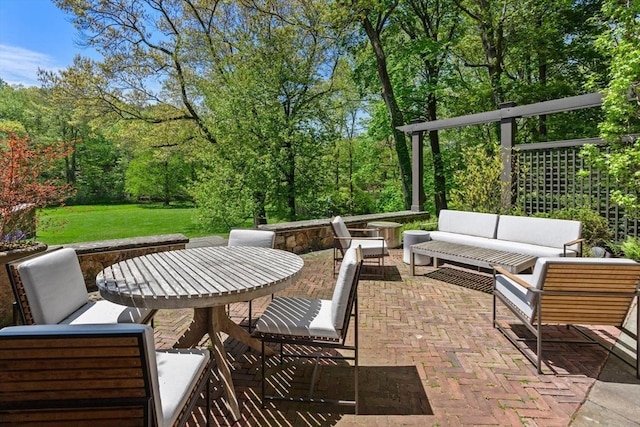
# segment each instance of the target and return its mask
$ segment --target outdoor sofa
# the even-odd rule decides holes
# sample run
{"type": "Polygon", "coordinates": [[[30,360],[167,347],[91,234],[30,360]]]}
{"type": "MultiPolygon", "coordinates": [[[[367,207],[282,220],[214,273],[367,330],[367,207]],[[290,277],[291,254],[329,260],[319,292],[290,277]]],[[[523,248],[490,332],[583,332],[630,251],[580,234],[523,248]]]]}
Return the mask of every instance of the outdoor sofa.
{"type": "Polygon", "coordinates": [[[438,266],[439,258],[489,268],[495,264],[495,251],[528,256],[531,260],[517,265],[531,268],[537,257],[575,257],[581,255],[583,239],[580,239],[583,224],[579,221],[471,212],[467,211],[441,210],[438,220],[438,230],[429,232],[426,242],[412,246],[412,260],[415,253],[432,256],[434,260],[434,265],[438,266]],[[435,245],[428,242],[444,242],[448,245],[435,245]],[[476,249],[488,249],[483,251],[476,249]]]}

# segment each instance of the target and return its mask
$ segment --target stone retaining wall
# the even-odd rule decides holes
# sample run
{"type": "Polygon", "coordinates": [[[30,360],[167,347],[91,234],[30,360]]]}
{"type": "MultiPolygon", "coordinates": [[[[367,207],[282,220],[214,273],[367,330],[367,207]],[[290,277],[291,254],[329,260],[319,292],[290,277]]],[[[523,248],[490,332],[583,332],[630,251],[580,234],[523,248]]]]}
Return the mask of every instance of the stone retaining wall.
{"type": "Polygon", "coordinates": [[[105,268],[123,260],[152,253],[173,250],[184,249],[189,241],[187,237],[181,234],[148,236],[100,241],[68,244],[63,246],[73,248],[76,250],[87,287],[90,292],[97,290],[95,283],[96,275],[105,268]]]}
{"type": "MultiPolygon", "coordinates": [[[[333,234],[330,223],[330,218],[315,220],[299,221],[275,224],[261,225],[259,229],[275,231],[276,235],[275,248],[290,251],[298,254],[333,248],[333,234]]],[[[401,223],[405,223],[417,221],[425,221],[429,219],[429,212],[402,211],[396,212],[342,217],[349,228],[364,228],[368,222],[377,221],[391,221],[401,223]]]]}

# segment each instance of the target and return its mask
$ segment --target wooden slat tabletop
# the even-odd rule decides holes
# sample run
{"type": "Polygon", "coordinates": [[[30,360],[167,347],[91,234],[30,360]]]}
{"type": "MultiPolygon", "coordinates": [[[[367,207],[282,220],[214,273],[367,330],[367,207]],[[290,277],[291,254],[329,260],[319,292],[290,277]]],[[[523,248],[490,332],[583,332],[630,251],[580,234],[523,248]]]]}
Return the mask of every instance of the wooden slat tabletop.
{"type": "Polygon", "coordinates": [[[122,261],[104,269],[96,278],[97,285],[103,298],[124,305],[152,308],[169,308],[206,307],[248,300],[276,292],[291,284],[297,278],[304,264],[302,258],[292,253],[274,249],[255,247],[227,247],[221,246],[197,248],[155,253],[122,261]]]}
{"type": "Polygon", "coordinates": [[[412,251],[417,254],[428,255],[437,258],[441,255],[453,259],[454,261],[465,262],[473,265],[490,268],[493,265],[500,265],[512,272],[517,273],[533,266],[537,258],[534,256],[492,249],[483,248],[455,243],[432,240],[410,246],[412,251]]]}

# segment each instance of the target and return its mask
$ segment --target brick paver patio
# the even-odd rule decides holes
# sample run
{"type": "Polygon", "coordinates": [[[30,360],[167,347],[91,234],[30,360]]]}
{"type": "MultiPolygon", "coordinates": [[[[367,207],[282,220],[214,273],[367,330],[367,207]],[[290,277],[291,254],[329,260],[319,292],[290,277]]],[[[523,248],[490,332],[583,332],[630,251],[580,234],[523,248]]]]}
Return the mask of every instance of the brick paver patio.
{"type": "MultiPolygon", "coordinates": [[[[553,344],[545,348],[545,355],[558,374],[537,375],[534,366],[491,325],[492,298],[486,291],[491,281],[490,276],[448,268],[420,267],[416,278],[410,275],[409,266],[402,263],[402,250],[393,250],[386,264],[385,279],[361,280],[359,290],[360,340],[360,389],[361,415],[354,416],[351,408],[286,402],[269,403],[267,409],[260,408],[260,355],[230,338],[224,343],[232,361],[232,373],[241,408],[242,419],[236,425],[295,426],[482,426],[566,426],[585,398],[606,360],[607,353],[595,345],[553,344]]],[[[302,278],[282,295],[330,299],[334,284],[331,250],[306,255],[302,278]]],[[[352,370],[343,363],[322,364],[316,396],[350,398],[353,391],[352,370]]],[[[156,337],[160,347],[170,347],[190,321],[191,312],[187,310],[162,310],[156,317],[156,337]]],[[[274,360],[270,365],[276,387],[290,387],[305,394],[311,374],[311,362],[299,361],[279,367],[274,360]]],[[[213,425],[232,425],[217,383],[213,387],[213,425]]],[[[614,328],[592,328],[591,332],[614,341],[619,332],[614,328]]],[[[565,340],[576,337],[572,331],[557,326],[546,331],[565,340]]],[[[240,322],[246,314],[247,304],[234,304],[231,315],[240,322]]],[[[203,406],[195,411],[191,425],[204,425],[203,406]]],[[[256,318],[269,301],[269,297],[253,301],[256,318]]],[[[505,308],[499,314],[509,324],[516,323],[505,308]]],[[[514,331],[521,333],[523,328],[514,327],[514,331]]]]}

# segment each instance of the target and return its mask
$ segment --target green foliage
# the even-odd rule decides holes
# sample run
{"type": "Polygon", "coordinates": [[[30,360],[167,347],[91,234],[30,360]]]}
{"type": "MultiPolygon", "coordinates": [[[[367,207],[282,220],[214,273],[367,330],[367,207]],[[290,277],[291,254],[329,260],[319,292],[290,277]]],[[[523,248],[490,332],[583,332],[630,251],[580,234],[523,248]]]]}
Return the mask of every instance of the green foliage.
{"type": "Polygon", "coordinates": [[[137,199],[145,199],[157,201],[163,201],[167,206],[170,202],[185,200],[189,197],[187,186],[191,183],[192,168],[186,158],[178,153],[172,153],[148,151],[137,156],[129,163],[126,173],[126,190],[137,199]]]}
{"type": "Polygon", "coordinates": [[[585,207],[586,208],[568,208],[552,211],[549,213],[539,213],[534,216],[561,219],[574,220],[582,222],[582,232],[581,237],[585,239],[583,250],[583,254],[589,254],[592,247],[596,246],[605,247],[609,247],[615,235],[607,220],[597,212],[585,207]]]}
{"type": "Polygon", "coordinates": [[[632,218],[640,218],[640,200],[638,196],[640,185],[640,140],[636,137],[625,137],[640,130],[640,43],[640,22],[638,18],[640,11],[640,2],[621,3],[614,0],[605,0],[601,11],[607,20],[605,29],[598,38],[596,45],[603,54],[610,56],[611,62],[607,87],[603,93],[603,105],[604,119],[600,125],[601,137],[610,143],[606,150],[591,146],[585,147],[582,154],[587,164],[608,174],[616,184],[610,195],[613,202],[624,208],[625,214],[632,218]]]}
{"type": "Polygon", "coordinates": [[[463,148],[462,157],[465,169],[456,171],[454,178],[456,187],[451,192],[451,204],[454,209],[478,212],[497,213],[502,212],[502,193],[503,185],[500,179],[502,168],[502,163],[499,155],[488,154],[484,148],[477,146],[463,148]]]}
{"type": "Polygon", "coordinates": [[[628,236],[625,240],[620,247],[625,257],[633,260],[640,263],[640,238],[631,236],[628,236]]]}

